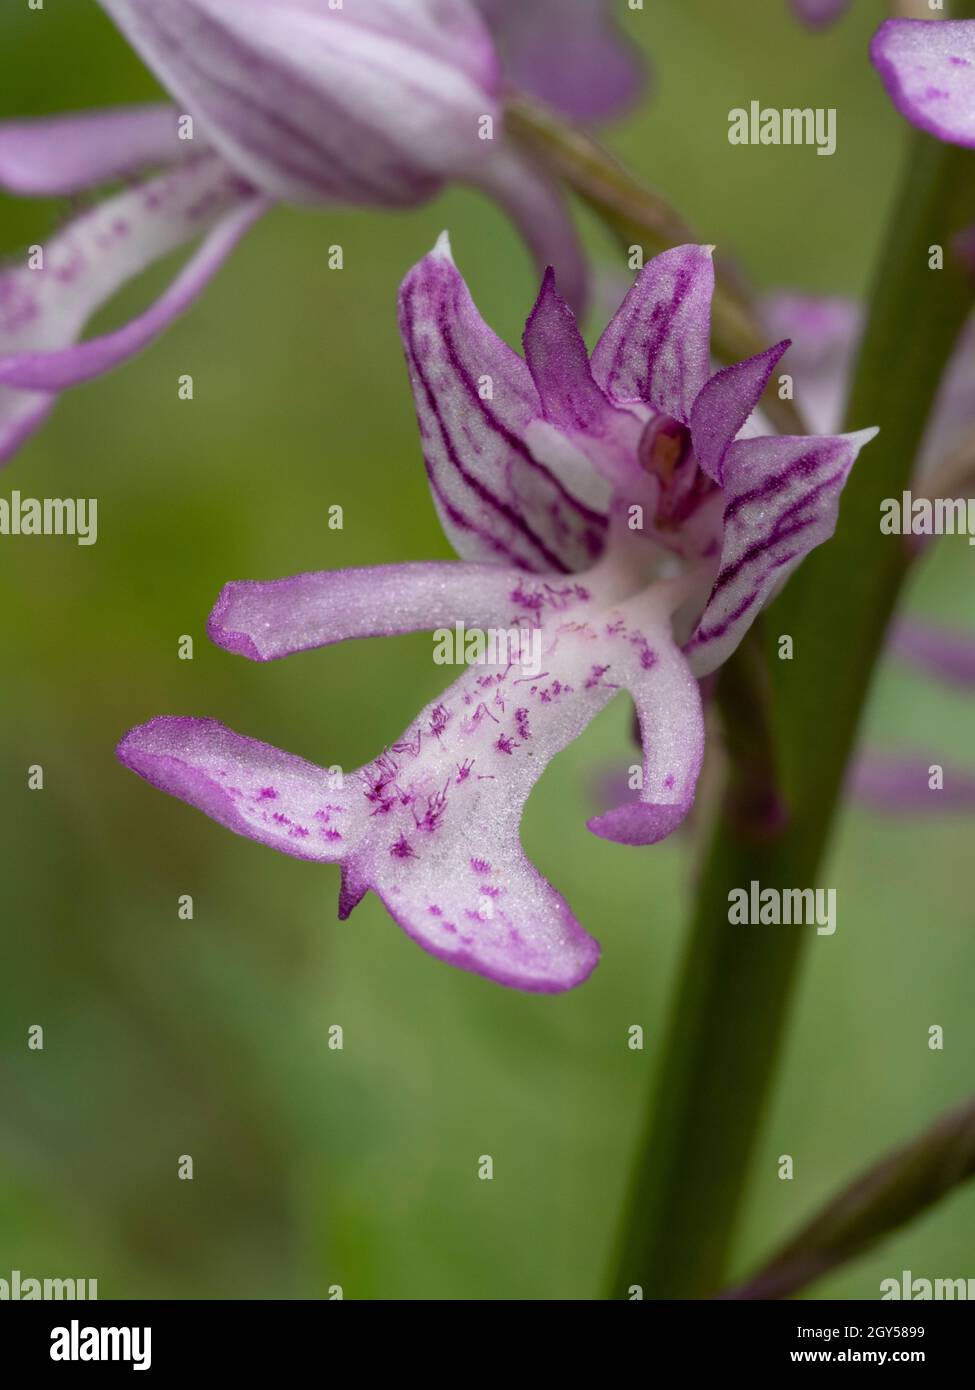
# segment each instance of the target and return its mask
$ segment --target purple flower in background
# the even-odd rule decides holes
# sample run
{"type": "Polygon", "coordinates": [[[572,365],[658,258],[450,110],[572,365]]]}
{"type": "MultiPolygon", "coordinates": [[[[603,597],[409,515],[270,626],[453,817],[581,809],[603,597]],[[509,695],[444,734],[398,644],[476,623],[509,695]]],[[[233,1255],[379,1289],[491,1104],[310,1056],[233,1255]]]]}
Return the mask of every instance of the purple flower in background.
{"type": "MultiPolygon", "coordinates": [[[[763,319],[771,333],[793,336],[796,344],[789,358],[796,385],[796,400],[805,418],[818,430],[828,431],[840,428],[862,325],[862,312],[857,304],[841,298],[822,299],[795,294],[778,294],[765,300],[763,319]]],[[[975,483],[975,328],[968,326],[943,379],[932,418],[921,447],[911,484],[920,494],[964,496],[975,483]]],[[[931,753],[885,753],[869,747],[858,756],[850,772],[850,791],[864,804],[891,814],[942,813],[975,808],[975,770],[956,766],[931,753]],[[931,787],[929,769],[936,764],[944,769],[943,787],[931,787]]],[[[908,619],[900,619],[891,630],[887,650],[894,658],[950,687],[967,692],[975,689],[975,637],[908,619]]]]}
{"type": "Polygon", "coordinates": [[[975,21],[890,19],[880,26],[871,43],[871,57],[895,106],[912,124],[944,141],[975,148],[975,21]]]}
{"type": "Polygon", "coordinates": [[[616,0],[475,0],[494,34],[507,79],[515,86],[579,121],[597,121],[619,114],[634,102],[644,84],[644,66],[638,52],[622,39],[611,16],[616,0]]]}
{"type": "MultiPolygon", "coordinates": [[[[807,423],[818,432],[829,433],[841,428],[863,326],[863,310],[856,302],[840,297],[820,297],[787,292],[767,296],[761,307],[764,325],[773,336],[793,338],[795,346],[790,354],[790,367],[795,382],[796,402],[807,423]]],[[[943,378],[915,468],[913,485],[923,490],[936,481],[940,486],[950,481],[961,487],[975,483],[975,452],[972,435],[975,425],[975,323],[968,323],[943,378]],[[967,469],[963,466],[966,454],[973,460],[967,469]]]]}
{"type": "MultiPolygon", "coordinates": [[[[107,12],[180,106],[154,105],[0,124],[0,187],[24,195],[69,195],[162,166],[158,178],[107,198],[18,265],[0,270],[0,461],[8,459],[51,410],[58,392],[102,374],[142,350],[192,303],[250,225],[275,201],[402,208],[414,206],[436,195],[450,181],[472,182],[505,206],[542,264],[555,263],[572,299],[583,298],[586,265],[560,191],[535,161],[504,135],[502,98],[504,75],[492,35],[473,0],[349,0],[338,10],[323,0],[100,0],[107,12]],[[86,321],[125,283],[168,252],[199,240],[201,247],[159,302],[124,328],[78,346],[86,321]]],[[[512,63],[510,77],[581,116],[609,114],[634,96],[639,70],[600,5],[574,0],[573,13],[555,24],[551,7],[519,20],[515,6],[499,3],[483,7],[512,63]],[[555,73],[543,58],[548,51],[560,55],[555,73]]]]}
{"type": "MultiPolygon", "coordinates": [[[[934,815],[975,810],[975,767],[961,767],[931,752],[882,753],[869,749],[856,760],[851,773],[851,790],[861,802],[889,815],[921,814],[934,815]]],[[[906,619],[896,622],[888,646],[897,659],[950,688],[969,694],[975,691],[975,633],[962,633],[906,619]]]]}
{"type": "Polygon", "coordinates": [[[811,27],[824,28],[839,19],[850,7],[852,0],[791,0],[792,6],[798,18],[811,27]]]}
{"type": "Polygon", "coordinates": [[[645,268],[590,356],[550,271],[525,330],[523,359],[496,337],[480,317],[444,239],[403,282],[400,315],[430,486],[445,532],[463,562],[400,565],[227,585],[210,617],[209,635],[224,648],[260,662],[358,637],[463,626],[510,645],[471,666],[374,762],[342,777],[207,720],[163,717],[131,731],[118,748],[122,763],[236,831],[298,857],[342,864],[342,917],[372,888],[409,935],[434,955],[505,984],[538,991],[561,991],[584,981],[596,963],[599,948],[524,855],[519,834],[523,805],[546,765],[624,688],[634,700],[644,743],[640,798],[589,821],[595,834],[630,846],[656,843],[677,828],[692,804],[705,743],[698,681],[731,654],[757,614],[808,552],[832,534],[845,478],[872,430],[840,438],[749,437],[746,426],[787,343],[711,376],[709,350],[713,267],[709,247],[685,246],[660,255],[645,268]]]}

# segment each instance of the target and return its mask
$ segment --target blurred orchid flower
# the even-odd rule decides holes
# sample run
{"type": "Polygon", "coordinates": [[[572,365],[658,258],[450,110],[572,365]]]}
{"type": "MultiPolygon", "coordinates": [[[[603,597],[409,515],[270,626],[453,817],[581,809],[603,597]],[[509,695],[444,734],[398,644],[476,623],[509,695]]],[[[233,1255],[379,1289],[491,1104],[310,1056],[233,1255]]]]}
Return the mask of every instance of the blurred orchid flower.
{"type": "MultiPolygon", "coordinates": [[[[796,343],[789,357],[796,385],[796,402],[815,429],[829,431],[840,427],[862,327],[862,312],[856,304],[846,299],[779,294],[765,300],[763,319],[771,333],[793,335],[796,343]]],[[[850,789],[860,802],[890,814],[941,813],[975,808],[975,769],[946,765],[944,759],[931,753],[884,753],[868,747],[856,759],[850,773],[850,789]],[[944,768],[944,786],[932,788],[929,771],[934,764],[944,768]]],[[[943,496],[948,483],[961,495],[975,486],[975,455],[971,437],[975,422],[975,324],[967,328],[945,375],[915,471],[915,488],[943,496]],[[955,466],[955,460],[967,461],[967,466],[955,466]]],[[[941,683],[963,691],[975,691],[975,637],[904,618],[894,623],[886,648],[893,657],[941,683]]]]}
{"type": "MultiPolygon", "coordinates": [[[[491,33],[473,0],[349,0],[340,9],[320,0],[100,0],[103,7],[181,107],[154,105],[0,124],[0,188],[23,195],[67,195],[162,165],[165,171],[143,186],[119,193],[84,214],[21,265],[0,270],[0,462],[9,458],[49,413],[59,392],[111,369],[142,350],[193,302],[247,229],[274,201],[407,208],[428,200],[452,180],[478,184],[507,210],[542,264],[555,263],[572,298],[581,301],[585,283],[585,261],[559,187],[503,130],[503,72],[491,33]],[[159,257],[200,239],[201,247],[159,302],[124,328],[78,345],[87,321],[117,290],[159,257]]],[[[598,2],[574,0],[573,14],[556,20],[551,7],[520,19],[514,5],[486,1],[482,6],[512,64],[511,77],[580,115],[605,115],[631,99],[639,83],[639,68],[598,2]]]]}
{"type": "MultiPolygon", "coordinates": [[[[863,311],[856,302],[840,297],[821,297],[784,292],[767,296],[761,306],[761,316],[766,329],[775,336],[788,336],[795,341],[789,359],[799,411],[815,430],[826,433],[840,429],[864,324],[863,311]]],[[[961,488],[975,484],[975,443],[971,438],[975,423],[975,322],[968,323],[943,378],[915,469],[914,486],[920,490],[936,490],[950,483],[961,488]],[[971,453],[971,467],[964,467],[965,452],[971,453]]]]}
{"type": "Polygon", "coordinates": [[[792,7],[799,19],[813,28],[824,28],[839,19],[850,7],[852,0],[791,0],[792,7]]]}
{"type": "Polygon", "coordinates": [[[975,20],[956,20],[890,19],[880,26],[871,43],[871,59],[897,109],[912,124],[946,142],[975,148],[975,20]]]}
{"type": "Polygon", "coordinates": [[[745,437],[742,433],[787,343],[711,376],[709,352],[713,267],[710,248],[683,245],[648,263],[590,356],[550,270],[526,327],[523,359],[498,339],[480,317],[444,238],[403,282],[399,312],[430,485],[446,535],[463,562],[398,565],[227,585],[210,617],[209,634],[218,645],[259,662],[353,638],[463,626],[537,641],[535,665],[504,658],[469,667],[378,760],[336,781],[327,771],[207,720],[162,717],[129,732],[118,748],[122,763],[230,828],[290,854],[342,866],[341,917],[372,888],[409,935],[432,954],[504,984],[537,991],[566,990],[588,977],[599,948],[524,855],[519,834],[523,806],[546,765],[624,688],[634,699],[644,743],[640,798],[588,822],[598,836],[629,845],[655,844],[678,827],[692,805],[705,742],[698,679],[722,664],[793,568],[834,530],[840,493],[858,453],[875,431],[828,438],[745,437]]]}
{"type": "MultiPolygon", "coordinates": [[[[890,815],[936,815],[975,810],[975,767],[961,767],[931,752],[883,753],[868,748],[856,759],[851,774],[851,789],[859,801],[890,815]],[[932,769],[940,769],[933,780],[932,769]]],[[[944,685],[968,694],[975,692],[975,634],[954,631],[903,618],[894,625],[887,648],[901,662],[944,685]]]]}
{"type": "Polygon", "coordinates": [[[644,85],[645,67],[636,49],[623,40],[612,17],[615,0],[485,0],[475,0],[495,38],[507,80],[516,88],[528,93],[575,120],[591,122],[618,115],[634,102],[644,85]]]}

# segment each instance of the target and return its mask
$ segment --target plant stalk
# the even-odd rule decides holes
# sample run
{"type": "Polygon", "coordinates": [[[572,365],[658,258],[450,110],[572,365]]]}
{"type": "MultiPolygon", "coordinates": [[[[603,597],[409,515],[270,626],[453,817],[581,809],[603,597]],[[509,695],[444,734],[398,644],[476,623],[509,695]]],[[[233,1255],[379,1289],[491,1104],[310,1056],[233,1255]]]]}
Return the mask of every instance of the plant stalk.
{"type": "MultiPolygon", "coordinates": [[[[675,1007],[661,1056],[649,1127],[640,1147],[611,1289],[614,1298],[638,1284],[645,1298],[700,1298],[714,1295],[725,1281],[743,1192],[779,1057],[808,928],[730,925],[728,892],[756,882],[777,889],[815,887],[877,658],[911,559],[907,546],[879,531],[880,501],[907,488],[939,383],[973,301],[972,271],[953,250],[953,237],[975,221],[975,154],[913,133],[901,192],[880,264],[848,413],[851,429],[879,423],[883,432],[865,451],[844,493],[836,537],[808,559],[766,615],[766,645],[776,769],[788,814],[760,825],[743,816],[739,788],[753,780],[754,740],[734,727],[742,718],[742,651],[719,682],[733,767],[729,790],[706,855],[675,1007]],[[776,660],[776,639],[786,633],[793,638],[794,660],[776,660]],[[944,246],[945,269],[929,269],[929,247],[944,246]]],[[[829,937],[813,937],[817,949],[829,949],[829,937]]]]}

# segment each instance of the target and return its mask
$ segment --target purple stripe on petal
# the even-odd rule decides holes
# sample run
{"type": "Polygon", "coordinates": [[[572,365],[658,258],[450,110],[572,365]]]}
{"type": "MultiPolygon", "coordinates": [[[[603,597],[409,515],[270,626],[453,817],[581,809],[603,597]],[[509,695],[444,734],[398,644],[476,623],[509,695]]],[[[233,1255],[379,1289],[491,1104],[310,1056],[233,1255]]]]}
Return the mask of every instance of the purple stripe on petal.
{"type": "Polygon", "coordinates": [[[603,517],[575,495],[553,466],[544,466],[528,446],[524,437],[531,422],[542,417],[541,402],[525,362],[490,331],[479,315],[451,258],[446,239],[405,278],[400,297],[400,326],[409,365],[426,466],[442,523],[453,546],[464,559],[514,564],[530,570],[565,572],[586,567],[593,559],[593,533],[602,529],[603,517]]]}
{"type": "Polygon", "coordinates": [[[72,194],[157,164],[174,163],[192,153],[201,153],[201,143],[179,140],[177,130],[177,111],[170,105],[131,106],[30,120],[17,120],[0,123],[0,186],[20,195],[53,196],[72,194]]]}
{"type": "Polygon", "coordinates": [[[209,619],[208,632],[214,643],[253,660],[264,661],[357,638],[393,635],[449,627],[460,621],[469,627],[509,627],[528,616],[520,596],[525,572],[492,566],[450,562],[405,564],[305,574],[275,581],[236,581],[225,586],[209,619]]]}
{"type": "Polygon", "coordinates": [[[851,772],[849,790],[856,800],[876,810],[893,815],[940,815],[975,810],[975,770],[959,769],[924,755],[882,755],[868,751],[856,761],[851,772]],[[932,788],[932,780],[944,782],[940,789],[932,788]]]}
{"type": "Polygon", "coordinates": [[[868,429],[852,435],[820,438],[762,438],[737,440],[727,451],[724,473],[724,532],[718,573],[703,614],[685,649],[695,675],[701,677],[720,666],[738,645],[757,613],[772,598],[805,555],[832,535],[837,521],[840,493],[861,448],[877,433],[868,429]]]}
{"type": "Polygon", "coordinates": [[[259,741],[237,734],[215,720],[162,716],[132,730],[121,741],[116,752],[122,764],[162,790],[190,804],[229,829],[297,858],[329,863],[343,859],[354,848],[365,823],[360,789],[353,773],[340,780],[325,769],[259,741]]]}
{"type": "Polygon", "coordinates": [[[710,308],[715,278],[710,247],[690,245],[671,249],[648,262],[597,345],[592,357],[593,377],[612,399],[623,403],[641,401],[687,425],[692,408],[710,373],[710,308]]]}
{"type": "Polygon", "coordinates": [[[913,620],[905,619],[895,623],[888,641],[889,648],[903,661],[951,686],[964,690],[975,689],[975,634],[944,629],[913,620]]]}
{"type": "Polygon", "coordinates": [[[719,484],[723,482],[722,467],[727,450],[756,407],[777,364],[790,343],[786,340],[756,356],[717,372],[704,386],[693,407],[690,424],[696,457],[701,468],[719,484]]]}
{"type": "Polygon", "coordinates": [[[964,146],[975,147],[975,20],[925,20],[891,19],[880,26],[871,43],[870,55],[895,106],[908,121],[939,139],[964,146]]]}

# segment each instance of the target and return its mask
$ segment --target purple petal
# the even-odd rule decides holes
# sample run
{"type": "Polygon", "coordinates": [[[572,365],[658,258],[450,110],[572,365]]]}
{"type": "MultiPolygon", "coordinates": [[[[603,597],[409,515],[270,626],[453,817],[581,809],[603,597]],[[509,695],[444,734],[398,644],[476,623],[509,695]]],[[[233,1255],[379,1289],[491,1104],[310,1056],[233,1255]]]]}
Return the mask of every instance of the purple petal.
{"type": "Polygon", "coordinates": [[[157,164],[174,163],[195,149],[200,152],[199,142],[181,141],[177,133],[177,111],[169,105],[141,105],[37,119],[0,122],[0,186],[15,194],[43,196],[69,195],[157,164]]]}
{"type": "Polygon", "coordinates": [[[790,343],[786,340],[761,354],[717,372],[703,388],[693,407],[690,423],[696,457],[701,468],[720,485],[723,481],[722,466],[728,449],[757,406],[775,367],[790,343]]]}
{"type": "Polygon", "coordinates": [[[710,306],[715,282],[711,248],[689,245],[672,249],[649,261],[596,346],[592,360],[594,378],[610,397],[619,402],[643,401],[662,413],[688,425],[693,405],[710,374],[710,306]]]}
{"type": "Polygon", "coordinates": [[[644,751],[642,786],[637,800],[627,800],[619,806],[588,821],[589,829],[603,838],[630,845],[651,845],[669,836],[685,818],[692,805],[704,754],[704,725],[700,690],[685,660],[669,638],[659,634],[653,639],[652,658],[627,681],[635,702],[644,751]]]}
{"type": "Polygon", "coordinates": [[[975,688],[975,634],[953,631],[910,620],[900,620],[893,628],[888,645],[899,658],[925,673],[933,676],[949,685],[966,691],[975,688]]]}
{"type": "Polygon", "coordinates": [[[500,81],[496,55],[482,20],[465,0],[378,0],[336,8],[310,0],[118,0],[100,0],[129,41],[172,94],[196,117],[202,136],[255,186],[272,197],[295,202],[337,201],[385,206],[410,206],[432,195],[447,177],[458,177],[491,156],[491,142],[482,139],[478,123],[485,114],[501,119],[495,103],[500,81]]]}
{"type": "Polygon", "coordinates": [[[551,265],[557,273],[560,286],[568,301],[580,313],[584,310],[588,295],[588,262],[562,190],[541,165],[509,141],[500,141],[493,149],[490,158],[479,165],[477,173],[469,179],[497,201],[505,210],[523,237],[541,272],[551,265]]]}
{"type": "Polygon", "coordinates": [[[791,437],[736,440],[726,455],[724,531],[718,574],[701,618],[686,648],[695,676],[703,676],[723,663],[739,643],[756,616],[807,554],[834,534],[841,492],[861,448],[877,434],[875,428],[850,435],[820,438],[791,437]]]}
{"type": "Polygon", "coordinates": [[[264,202],[241,190],[237,177],[216,159],[204,158],[143,186],[120,195],[84,214],[44,247],[44,269],[9,268],[0,275],[0,458],[8,458],[51,406],[52,394],[112,369],[146,347],[189,307],[251,224],[265,210],[264,202]],[[80,344],[76,342],[89,318],[129,280],[176,247],[203,234],[206,240],[163,295],[150,309],[120,329],[80,344]]]}
{"type": "Polygon", "coordinates": [[[827,26],[840,18],[850,6],[852,0],[792,0],[792,6],[798,18],[809,26],[819,28],[827,26]]]}
{"type": "Polygon", "coordinates": [[[644,65],[637,50],[627,41],[612,20],[612,0],[491,0],[476,0],[494,34],[509,82],[578,121],[596,121],[622,113],[636,100],[645,82],[644,65]]]}
{"type": "Polygon", "coordinates": [[[534,572],[568,572],[586,567],[601,550],[606,520],[577,485],[564,482],[557,463],[543,465],[524,442],[527,426],[542,415],[541,403],[526,363],[494,334],[481,318],[451,258],[448,241],[443,237],[434,252],[423,259],[407,276],[400,293],[400,327],[409,366],[427,471],[439,516],[454,549],[465,559],[519,567],[534,572]]]}
{"type": "Polygon", "coordinates": [[[227,828],[297,858],[331,863],[340,860],[361,833],[364,815],[354,779],[342,788],[328,771],[257,740],[242,736],[209,719],[162,717],[129,731],[116,750],[121,762],[156,787],[187,802],[227,828]]]}
{"type": "Polygon", "coordinates": [[[270,582],[240,581],[225,585],[208,622],[208,634],[218,646],[257,661],[268,661],[294,653],[357,638],[392,635],[454,626],[458,621],[470,627],[510,627],[532,615],[523,602],[524,573],[493,566],[448,562],[407,564],[306,574],[270,582]]]}
{"type": "Polygon", "coordinates": [[[912,124],[944,141],[975,148],[975,21],[890,19],[880,26],[871,43],[871,57],[895,106],[912,124]]]}
{"type": "Polygon", "coordinates": [[[614,408],[593,378],[586,346],[578,327],[574,313],[557,291],[553,270],[547,269],[538,299],[526,326],[523,340],[527,363],[540,399],[544,419],[567,431],[597,431],[614,408]]]}
{"type": "Polygon", "coordinates": [[[868,752],[859,758],[853,768],[849,788],[856,799],[872,808],[891,815],[914,814],[950,814],[955,812],[975,810],[975,772],[942,764],[938,758],[919,755],[884,756],[868,752]],[[939,791],[930,787],[931,769],[935,765],[943,768],[943,786],[939,791]]]}

